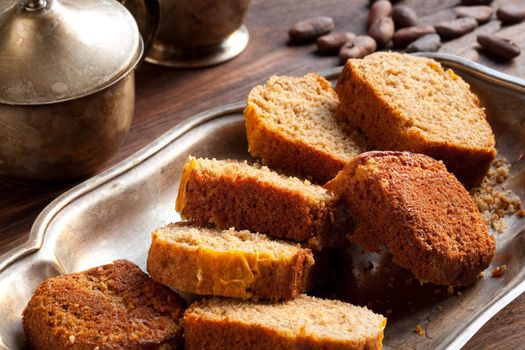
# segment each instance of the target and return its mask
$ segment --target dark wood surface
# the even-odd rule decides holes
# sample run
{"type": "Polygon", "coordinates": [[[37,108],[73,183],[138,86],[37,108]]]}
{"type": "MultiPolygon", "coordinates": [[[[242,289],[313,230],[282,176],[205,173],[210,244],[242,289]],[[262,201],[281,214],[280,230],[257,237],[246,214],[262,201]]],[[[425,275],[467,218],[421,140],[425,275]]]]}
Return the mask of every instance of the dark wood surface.
{"type": "MultiPolygon", "coordinates": [[[[331,15],[336,23],[336,29],[364,33],[368,7],[366,0],[253,0],[246,22],[251,37],[249,46],[244,53],[232,61],[215,67],[190,70],[176,70],[145,64],[137,70],[137,92],[135,117],[130,131],[118,152],[106,167],[113,165],[129,156],[186,118],[209,108],[244,99],[251,88],[273,74],[290,74],[299,75],[312,71],[319,71],[339,65],[338,58],[316,55],[314,45],[290,46],[287,39],[287,30],[295,21],[317,15],[331,15]]],[[[26,241],[31,226],[38,213],[54,198],[75,184],[51,186],[21,186],[0,180],[0,254],[26,241]]],[[[525,346],[522,340],[525,334],[525,295],[522,295],[495,316],[470,340],[464,349],[520,349],[525,346]]],[[[496,20],[480,27],[475,32],[444,44],[441,51],[472,57],[478,56],[479,62],[501,71],[525,78],[525,53],[510,63],[500,62],[471,49],[476,47],[475,38],[478,32],[497,32],[512,39],[525,51],[525,23],[504,27],[496,20]]],[[[403,0],[405,4],[411,5],[428,24],[455,17],[451,9],[460,0],[403,0]]],[[[496,8],[505,3],[520,3],[525,1],[497,0],[491,5],[496,8]]]]}

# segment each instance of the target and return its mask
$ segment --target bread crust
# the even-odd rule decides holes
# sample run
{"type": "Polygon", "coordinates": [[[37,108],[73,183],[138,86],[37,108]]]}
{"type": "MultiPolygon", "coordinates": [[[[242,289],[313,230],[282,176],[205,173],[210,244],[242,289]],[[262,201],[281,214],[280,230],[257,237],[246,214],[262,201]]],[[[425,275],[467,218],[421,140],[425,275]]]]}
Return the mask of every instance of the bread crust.
{"type": "MultiPolygon", "coordinates": [[[[406,116],[399,114],[395,107],[383,99],[379,90],[363,76],[362,72],[354,65],[354,60],[348,60],[337,82],[336,91],[341,102],[340,109],[341,113],[347,115],[353,124],[365,134],[369,143],[380,150],[409,151],[416,153],[422,153],[444,162],[449,170],[468,188],[479,185],[487,172],[496,155],[494,136],[492,135],[492,147],[485,147],[454,143],[445,139],[439,140],[433,140],[428,138],[416,129],[407,127],[409,123],[405,117],[418,118],[418,116],[406,116]]],[[[474,94],[468,93],[477,109],[482,110],[479,100],[474,94]]],[[[488,123],[484,122],[487,134],[492,134],[488,123]]],[[[455,79],[461,79],[451,72],[455,79]]],[[[469,127],[466,121],[464,127],[469,127]]],[[[437,109],[442,107],[437,105],[437,109]]]]}
{"type": "Polygon", "coordinates": [[[495,241],[488,231],[488,227],[468,193],[455,177],[447,171],[442,163],[424,155],[407,152],[385,152],[375,151],[362,154],[349,163],[326,187],[341,196],[350,213],[356,220],[356,229],[347,236],[353,243],[361,245],[368,251],[379,251],[385,245],[391,252],[395,263],[412,271],[420,281],[442,285],[465,286],[476,281],[481,271],[488,267],[495,252],[495,241]]]}
{"type": "Polygon", "coordinates": [[[335,197],[326,196],[323,200],[313,201],[299,191],[282,186],[278,186],[262,182],[255,176],[242,177],[241,174],[226,174],[218,176],[199,168],[197,159],[191,158],[183,166],[176,207],[182,218],[189,219],[202,226],[211,223],[222,229],[233,227],[239,230],[245,229],[266,234],[273,237],[308,243],[309,248],[319,250],[324,246],[330,246],[341,242],[342,236],[332,231],[333,211],[337,201],[335,197]]]}
{"type": "Polygon", "coordinates": [[[368,339],[361,342],[355,342],[351,344],[336,341],[328,342],[324,339],[310,337],[298,338],[280,333],[268,327],[261,327],[225,320],[218,321],[210,320],[194,315],[188,314],[184,319],[186,349],[191,350],[222,350],[226,349],[275,350],[294,350],[298,349],[305,350],[378,350],[382,349],[382,337],[368,339]]]}
{"type": "Polygon", "coordinates": [[[112,264],[96,267],[86,271],[52,278],[41,283],[23,312],[23,326],[29,345],[34,349],[115,349],[119,348],[134,349],[182,349],[182,329],[180,322],[186,303],[175,293],[167,288],[156,283],[131,262],[123,260],[117,260],[112,264]]]}
{"type": "Polygon", "coordinates": [[[314,262],[313,256],[310,250],[298,247],[293,255],[285,256],[274,256],[265,251],[245,252],[233,246],[228,251],[219,251],[203,246],[196,248],[182,245],[164,240],[160,237],[160,228],[152,233],[152,242],[149,252],[147,264],[148,271],[152,278],[161,283],[181,291],[204,295],[224,296],[242,298],[266,298],[274,300],[286,300],[294,298],[306,290],[309,273],[314,262]]]}
{"type": "MultiPolygon", "coordinates": [[[[243,322],[238,320],[233,320],[226,318],[218,319],[211,319],[193,312],[196,305],[191,305],[184,316],[185,342],[185,349],[192,350],[248,349],[255,350],[265,350],[269,349],[284,350],[306,349],[311,350],[378,350],[382,349],[383,331],[387,320],[383,318],[376,335],[351,341],[332,338],[325,335],[308,334],[305,329],[299,334],[284,331],[251,323],[247,320],[243,322]]],[[[298,308],[297,313],[302,311],[298,308]]]]}

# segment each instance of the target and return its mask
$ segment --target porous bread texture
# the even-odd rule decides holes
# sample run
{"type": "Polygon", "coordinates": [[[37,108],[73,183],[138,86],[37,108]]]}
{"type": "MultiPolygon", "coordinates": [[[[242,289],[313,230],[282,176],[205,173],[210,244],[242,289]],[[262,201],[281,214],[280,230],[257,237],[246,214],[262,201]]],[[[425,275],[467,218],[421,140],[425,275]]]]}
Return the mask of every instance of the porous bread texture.
{"type": "Polygon", "coordinates": [[[220,299],[210,299],[198,301],[190,306],[184,316],[185,348],[191,349],[298,349],[381,349],[384,329],[386,324],[386,318],[363,307],[359,307],[337,300],[329,300],[302,295],[293,300],[279,303],[256,302],[220,299]]]}
{"type": "Polygon", "coordinates": [[[298,245],[281,241],[270,240],[267,236],[247,231],[223,230],[211,228],[190,226],[190,223],[175,223],[152,232],[152,242],[148,257],[148,271],[152,278],[159,282],[181,291],[203,295],[225,296],[245,299],[250,298],[266,298],[277,300],[294,298],[305,291],[310,270],[315,261],[310,250],[302,248],[298,245]]]}
{"type": "Polygon", "coordinates": [[[47,279],[39,285],[23,313],[23,326],[29,345],[34,349],[115,349],[119,348],[134,349],[182,349],[182,328],[180,323],[185,307],[185,302],[175,293],[166,287],[156,283],[131,262],[123,260],[118,260],[111,264],[96,267],[86,271],[47,279]]]}
{"type": "Polygon", "coordinates": [[[412,271],[418,280],[441,285],[466,286],[476,281],[481,271],[488,267],[495,252],[495,240],[489,235],[487,225],[467,191],[455,177],[447,171],[443,163],[424,155],[407,152],[387,152],[375,151],[361,154],[352,161],[332,180],[324,186],[340,196],[352,217],[356,220],[356,229],[348,234],[351,241],[362,246],[369,251],[378,252],[384,246],[388,247],[395,263],[412,271]]]}
{"type": "Polygon", "coordinates": [[[176,207],[182,218],[191,219],[199,225],[214,224],[220,228],[226,229],[233,227],[239,230],[245,229],[266,234],[273,237],[305,242],[313,249],[321,249],[322,246],[335,244],[343,237],[335,233],[330,226],[333,219],[332,210],[337,201],[335,197],[327,193],[324,188],[296,178],[281,175],[265,167],[241,162],[197,158],[189,157],[183,166],[176,207]]]}
{"type": "Polygon", "coordinates": [[[494,136],[478,99],[470,90],[470,86],[451,70],[444,70],[438,62],[428,58],[389,52],[381,52],[370,55],[363,59],[352,59],[348,60],[337,82],[336,91],[341,103],[340,107],[356,127],[362,130],[370,144],[377,149],[384,150],[409,151],[425,154],[443,161],[451,172],[468,188],[479,184],[489,168],[496,154],[494,136]]]}
{"type": "Polygon", "coordinates": [[[263,159],[263,163],[272,167],[303,178],[310,178],[319,183],[324,183],[333,178],[346,162],[365,150],[365,141],[356,129],[351,128],[347,120],[337,115],[338,98],[330,83],[318,74],[310,73],[303,77],[281,76],[272,76],[265,84],[254,87],[247,98],[247,106],[244,112],[250,155],[263,159]]]}

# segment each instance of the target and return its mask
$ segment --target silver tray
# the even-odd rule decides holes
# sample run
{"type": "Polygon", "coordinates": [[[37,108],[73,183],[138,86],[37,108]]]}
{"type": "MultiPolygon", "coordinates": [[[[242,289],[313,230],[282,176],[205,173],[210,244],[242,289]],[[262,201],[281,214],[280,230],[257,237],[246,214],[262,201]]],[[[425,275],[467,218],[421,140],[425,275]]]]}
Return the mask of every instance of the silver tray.
{"type": "MultiPolygon", "coordinates": [[[[213,109],[195,116],[176,126],[151,144],[121,163],[66,192],[46,207],[34,222],[28,242],[0,257],[0,348],[18,349],[26,346],[21,324],[21,312],[38,284],[47,277],[82,270],[122,258],[131,260],[144,269],[150,241],[150,232],[157,227],[180,219],[174,208],[181,167],[187,155],[222,158],[249,159],[242,114],[243,102],[213,109]]],[[[407,306],[395,317],[390,317],[386,331],[385,348],[459,349],[486,321],[525,290],[525,220],[511,216],[505,233],[496,236],[499,249],[491,267],[507,264],[508,269],[502,278],[492,278],[488,274],[473,286],[449,296],[443,288],[407,285],[396,289],[404,293],[407,306]],[[426,330],[426,336],[417,335],[414,329],[418,324],[426,330]]],[[[468,82],[483,100],[496,135],[499,154],[506,157],[513,165],[511,175],[506,184],[525,201],[525,112],[525,81],[500,73],[459,57],[442,54],[427,54],[454,70],[468,82]]],[[[335,80],[341,68],[326,72],[327,78],[335,80]]]]}

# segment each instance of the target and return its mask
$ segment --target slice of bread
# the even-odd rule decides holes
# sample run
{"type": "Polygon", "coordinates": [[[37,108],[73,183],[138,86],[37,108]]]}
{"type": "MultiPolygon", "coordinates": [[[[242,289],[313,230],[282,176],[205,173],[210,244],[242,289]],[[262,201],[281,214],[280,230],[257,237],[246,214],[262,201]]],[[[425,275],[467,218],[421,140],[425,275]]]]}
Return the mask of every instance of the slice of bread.
{"type": "Polygon", "coordinates": [[[333,232],[330,227],[333,216],[331,211],[337,200],[323,188],[297,178],[283,176],[263,166],[249,164],[245,162],[225,161],[190,157],[183,166],[176,207],[182,218],[192,219],[199,225],[213,224],[223,229],[234,227],[239,230],[245,229],[266,234],[273,237],[305,242],[313,249],[319,249],[323,246],[332,244],[344,237],[333,232]]]}
{"type": "Polygon", "coordinates": [[[384,329],[386,324],[386,318],[363,307],[358,307],[341,301],[321,299],[303,295],[293,300],[280,303],[256,303],[249,301],[218,299],[201,300],[191,305],[184,316],[185,348],[190,350],[199,349],[213,350],[217,349],[313,349],[381,349],[384,329]]]}
{"type": "Polygon", "coordinates": [[[247,231],[224,230],[192,226],[187,223],[177,223],[158,229],[152,233],[152,242],[148,257],[148,271],[152,278],[161,283],[181,291],[197,294],[243,298],[266,298],[277,300],[294,298],[305,291],[310,270],[314,262],[311,250],[302,248],[297,244],[271,240],[267,236],[247,231]]]}
{"type": "Polygon", "coordinates": [[[37,349],[181,349],[183,341],[180,322],[185,308],[185,302],[175,293],[166,287],[156,283],[131,262],[123,260],[117,260],[112,264],[96,267],[86,271],[52,278],[42,282],[36,290],[23,313],[23,326],[30,348],[37,349]]]}
{"type": "Polygon", "coordinates": [[[368,138],[368,142],[377,149],[384,150],[409,151],[426,154],[434,158],[442,160],[450,171],[468,188],[479,184],[489,168],[496,154],[494,136],[478,99],[470,90],[470,86],[451,70],[443,70],[440,64],[431,59],[396,53],[379,52],[362,59],[352,59],[348,60],[337,82],[336,91],[341,102],[341,108],[355,126],[361,129],[368,138]]]}
{"type": "Polygon", "coordinates": [[[351,128],[346,118],[338,117],[336,112],[339,101],[335,92],[327,80],[317,74],[311,73],[303,77],[273,76],[262,86],[257,86],[251,90],[247,100],[247,106],[244,112],[246,124],[249,151],[252,156],[261,158],[264,163],[275,169],[281,169],[290,174],[305,178],[309,178],[318,183],[324,183],[333,178],[346,162],[365,150],[365,141],[357,131],[351,128]]]}
{"type": "Polygon", "coordinates": [[[362,246],[369,251],[379,251],[385,245],[393,255],[394,262],[412,271],[420,281],[443,285],[464,286],[475,282],[481,271],[488,267],[495,252],[495,240],[489,235],[487,225],[467,191],[455,177],[447,171],[443,163],[425,155],[406,152],[385,152],[375,151],[362,154],[345,166],[335,179],[326,184],[327,188],[340,195],[349,212],[355,219],[357,227],[349,236],[351,241],[362,246]]]}

